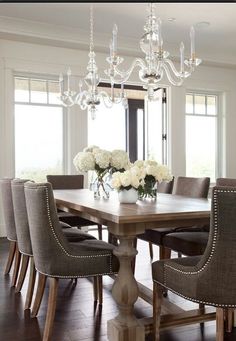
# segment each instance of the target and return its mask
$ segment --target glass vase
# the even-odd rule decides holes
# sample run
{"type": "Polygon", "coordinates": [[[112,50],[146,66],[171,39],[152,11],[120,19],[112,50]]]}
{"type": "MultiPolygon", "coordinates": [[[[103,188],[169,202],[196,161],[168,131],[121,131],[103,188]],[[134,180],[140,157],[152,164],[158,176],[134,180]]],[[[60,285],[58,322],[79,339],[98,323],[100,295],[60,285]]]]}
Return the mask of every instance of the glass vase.
{"type": "Polygon", "coordinates": [[[108,177],[101,177],[97,176],[95,180],[90,184],[90,190],[92,190],[94,194],[94,199],[98,199],[102,198],[106,200],[108,200],[110,196],[110,192],[112,189],[108,181],[109,180],[108,177]]]}

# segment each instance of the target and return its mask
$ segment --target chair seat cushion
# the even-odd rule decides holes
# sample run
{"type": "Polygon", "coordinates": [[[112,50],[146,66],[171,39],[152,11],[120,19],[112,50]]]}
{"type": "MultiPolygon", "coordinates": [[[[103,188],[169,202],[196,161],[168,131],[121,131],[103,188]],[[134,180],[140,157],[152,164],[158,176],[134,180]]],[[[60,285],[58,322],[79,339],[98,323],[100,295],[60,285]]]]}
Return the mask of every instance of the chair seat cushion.
{"type": "Polygon", "coordinates": [[[140,234],[137,237],[137,238],[145,241],[150,242],[156,245],[162,245],[162,241],[164,236],[167,234],[174,232],[175,227],[163,227],[165,228],[155,229],[149,229],[144,232],[146,233],[140,234]]]}
{"type": "MultiPolygon", "coordinates": [[[[152,263],[152,274],[153,280],[157,282],[170,288],[170,284],[168,280],[167,272],[172,274],[172,277],[176,276],[175,275],[175,271],[171,269],[176,269],[176,274],[179,274],[181,270],[185,269],[186,271],[190,269],[196,269],[197,265],[199,262],[201,258],[201,256],[195,256],[193,257],[186,257],[167,260],[163,260],[157,261],[152,263]]],[[[179,283],[177,284],[183,287],[184,287],[184,283],[179,283]]],[[[177,290],[177,288],[173,287],[173,290],[177,290]]],[[[175,282],[175,280],[172,281],[175,282]]]]}
{"type": "Polygon", "coordinates": [[[168,234],[176,232],[193,232],[191,231],[198,232],[207,232],[209,231],[209,227],[207,224],[206,226],[202,226],[184,227],[166,227],[155,229],[149,229],[145,231],[145,233],[138,235],[137,238],[138,238],[145,241],[150,242],[156,245],[163,245],[163,238],[168,234]]]}
{"type": "Polygon", "coordinates": [[[69,242],[80,242],[88,239],[91,240],[95,240],[97,239],[93,236],[83,231],[79,230],[75,228],[69,227],[71,228],[65,227],[67,228],[62,228],[62,230],[65,236],[69,242]]]}
{"type": "Polygon", "coordinates": [[[45,273],[50,276],[54,276],[63,278],[68,277],[68,278],[77,277],[84,277],[108,274],[116,273],[119,268],[119,262],[117,258],[113,255],[114,246],[106,242],[93,239],[95,240],[85,240],[77,243],[71,242],[67,245],[64,251],[59,246],[57,256],[58,262],[48,262],[43,266],[46,266],[45,273]]]}
{"type": "Polygon", "coordinates": [[[185,255],[192,256],[202,255],[204,253],[208,240],[209,235],[208,232],[174,232],[176,233],[171,233],[164,236],[163,241],[164,248],[165,247],[167,247],[174,251],[179,252],[185,255]]]}
{"type": "Polygon", "coordinates": [[[61,222],[64,222],[72,226],[76,226],[78,227],[85,226],[96,225],[98,224],[93,222],[78,216],[68,212],[59,211],[61,212],[58,212],[58,217],[61,222]]]}

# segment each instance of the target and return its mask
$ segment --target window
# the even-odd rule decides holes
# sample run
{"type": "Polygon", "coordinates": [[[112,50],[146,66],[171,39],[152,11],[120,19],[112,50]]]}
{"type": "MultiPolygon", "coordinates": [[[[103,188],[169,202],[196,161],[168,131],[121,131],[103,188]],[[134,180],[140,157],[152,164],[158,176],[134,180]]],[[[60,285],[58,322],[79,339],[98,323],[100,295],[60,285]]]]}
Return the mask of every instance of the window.
{"type": "Polygon", "coordinates": [[[216,94],[204,93],[194,93],[190,92],[186,94],[186,176],[206,177],[206,176],[211,178],[211,182],[214,182],[219,173],[218,166],[217,168],[218,160],[218,97],[216,94]]]}
{"type": "Polygon", "coordinates": [[[103,149],[111,150],[118,149],[126,150],[126,136],[125,132],[126,122],[126,111],[121,104],[114,104],[111,108],[107,108],[102,102],[97,109],[96,114],[96,118],[93,120],[88,112],[88,145],[96,145],[103,149]]]}
{"type": "Polygon", "coordinates": [[[128,100],[129,108],[128,123],[129,121],[128,132],[128,148],[131,160],[132,161],[139,159],[152,159],[157,161],[157,162],[166,164],[167,158],[167,122],[166,99],[166,90],[161,88],[156,91],[156,100],[152,101],[142,100],[128,100]]]}
{"type": "Polygon", "coordinates": [[[15,176],[18,177],[31,179],[37,181],[45,181],[47,174],[63,174],[63,108],[58,100],[59,92],[59,85],[58,81],[33,77],[25,77],[17,76],[14,78],[15,84],[15,176]]]}
{"type": "Polygon", "coordinates": [[[158,89],[156,92],[157,100],[150,102],[144,99],[144,90],[137,87],[125,86],[128,96],[128,110],[125,110],[121,104],[114,104],[109,110],[102,102],[97,109],[95,121],[91,119],[88,114],[88,145],[97,145],[101,148],[110,150],[117,149],[127,150],[132,163],[138,159],[154,159],[161,163],[166,163],[167,156],[166,135],[167,123],[166,100],[166,89],[158,89]]]}

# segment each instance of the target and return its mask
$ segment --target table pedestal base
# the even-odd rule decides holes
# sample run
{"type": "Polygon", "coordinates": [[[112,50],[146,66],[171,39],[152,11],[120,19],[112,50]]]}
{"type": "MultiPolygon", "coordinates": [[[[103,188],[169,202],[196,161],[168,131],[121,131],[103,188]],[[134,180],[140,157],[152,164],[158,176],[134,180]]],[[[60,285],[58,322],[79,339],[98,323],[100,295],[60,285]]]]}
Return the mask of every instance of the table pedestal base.
{"type": "Polygon", "coordinates": [[[137,341],[144,341],[145,339],[145,328],[138,320],[137,323],[132,325],[132,324],[129,325],[127,324],[123,326],[122,324],[114,319],[115,320],[110,320],[107,325],[108,339],[109,341],[113,341],[117,340],[122,341],[128,341],[132,340],[137,341]]]}

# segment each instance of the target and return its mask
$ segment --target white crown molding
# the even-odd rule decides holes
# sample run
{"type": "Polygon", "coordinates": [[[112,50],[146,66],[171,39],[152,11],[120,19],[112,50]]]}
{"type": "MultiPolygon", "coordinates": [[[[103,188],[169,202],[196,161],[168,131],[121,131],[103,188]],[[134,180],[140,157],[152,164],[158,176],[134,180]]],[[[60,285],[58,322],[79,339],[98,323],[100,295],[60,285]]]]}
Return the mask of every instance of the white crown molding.
{"type": "MultiPolygon", "coordinates": [[[[89,35],[88,31],[80,29],[59,25],[45,23],[10,17],[0,16],[0,39],[12,40],[17,41],[60,47],[74,49],[79,49],[88,51],[89,47],[89,35]]],[[[119,52],[125,56],[129,56],[142,57],[143,55],[139,47],[139,38],[135,39],[129,37],[119,36],[119,52]]],[[[111,38],[111,32],[104,34],[95,32],[95,51],[105,53],[108,55],[109,51],[109,42],[111,38]]],[[[223,67],[232,69],[236,69],[236,61],[229,60],[225,60],[224,56],[217,60],[213,57],[203,58],[203,65],[218,67],[223,67]]],[[[176,51],[176,44],[170,43],[166,43],[166,49],[170,51],[176,51]]],[[[178,61],[180,57],[173,57],[173,61],[178,61]]],[[[207,51],[205,51],[205,55],[207,56],[207,51]]]]}

